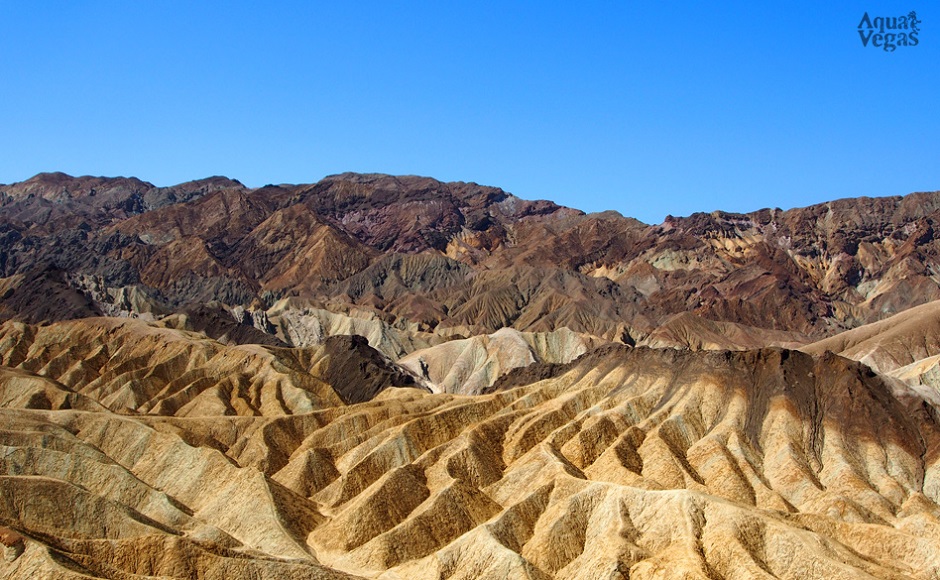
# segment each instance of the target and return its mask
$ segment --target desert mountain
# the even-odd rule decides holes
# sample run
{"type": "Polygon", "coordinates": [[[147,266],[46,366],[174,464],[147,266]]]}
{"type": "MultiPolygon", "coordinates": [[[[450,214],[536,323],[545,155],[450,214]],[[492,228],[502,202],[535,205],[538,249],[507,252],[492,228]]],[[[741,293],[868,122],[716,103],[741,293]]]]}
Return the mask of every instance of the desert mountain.
{"type": "Polygon", "coordinates": [[[588,214],[546,201],[525,201],[497,188],[411,176],[339,174],[313,184],[249,187],[221,176],[163,188],[135,178],[73,177],[55,172],[0,188],[0,578],[247,578],[504,579],[939,578],[940,560],[940,247],[933,226],[940,216],[940,192],[835,201],[806,208],[692,215],[651,226],[612,212],[588,214]]]}
{"type": "Polygon", "coordinates": [[[832,354],[816,356],[780,349],[714,352],[607,345],[561,365],[533,384],[473,397],[384,388],[371,401],[344,405],[333,382],[320,384],[318,408],[280,406],[270,413],[175,413],[160,393],[135,409],[117,398],[120,368],[146,369],[141,353],[165,342],[191,376],[209,377],[216,368],[243,368],[245,357],[258,359],[251,376],[269,375],[241,397],[269,402],[311,390],[308,375],[286,369],[278,380],[270,374],[288,355],[246,353],[215,343],[210,359],[195,338],[153,326],[90,320],[71,323],[83,343],[110,332],[109,357],[75,356],[72,371],[45,328],[5,326],[5,407],[0,411],[2,439],[0,521],[25,539],[25,552],[0,567],[5,577],[188,577],[329,578],[347,575],[377,578],[930,578],[940,572],[940,426],[935,409],[912,390],[899,391],[863,365],[832,354]],[[69,391],[70,405],[50,405],[54,397],[38,395],[12,402],[8,393],[27,388],[36,393],[69,391]],[[100,382],[82,376],[107,358],[100,382]]]}
{"type": "Polygon", "coordinates": [[[5,373],[0,387],[9,407],[20,401],[25,406],[43,408],[73,408],[76,400],[85,408],[89,399],[116,413],[184,416],[255,415],[272,416],[309,412],[346,403],[368,400],[388,386],[415,386],[414,377],[395,366],[359,336],[331,336],[315,347],[290,349],[251,344],[227,346],[201,335],[132,319],[92,318],[37,327],[9,321],[0,328],[0,367],[5,373]]]}
{"type": "Polygon", "coordinates": [[[61,174],[41,174],[25,182],[0,187],[0,276],[5,289],[0,307],[3,316],[31,323],[104,314],[168,313],[211,303],[265,311],[282,299],[298,298],[311,307],[335,313],[371,311],[387,324],[410,325],[445,336],[489,334],[508,326],[523,332],[549,332],[562,328],[612,341],[640,341],[677,314],[692,313],[705,320],[797,333],[817,338],[877,320],[940,297],[940,284],[935,279],[938,249],[933,226],[940,209],[940,193],[919,193],[901,197],[842,200],[794,210],[767,209],[747,214],[714,212],[647,225],[612,212],[588,214],[544,201],[525,201],[494,187],[408,176],[340,174],[311,185],[272,185],[254,189],[219,177],[161,189],[134,179],[74,178],[61,174]],[[56,308],[28,308],[22,297],[48,292],[56,308]]]}

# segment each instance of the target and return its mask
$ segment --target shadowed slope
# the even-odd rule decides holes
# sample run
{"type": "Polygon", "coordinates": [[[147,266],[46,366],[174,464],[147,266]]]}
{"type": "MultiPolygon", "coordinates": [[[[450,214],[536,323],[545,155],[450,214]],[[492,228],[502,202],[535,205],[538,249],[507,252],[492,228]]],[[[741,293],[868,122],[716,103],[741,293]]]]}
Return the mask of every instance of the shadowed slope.
{"type": "MultiPolygon", "coordinates": [[[[120,417],[104,412],[1,410],[3,497],[15,499],[0,504],[0,524],[11,526],[28,539],[27,554],[58,551],[97,576],[108,570],[180,577],[239,559],[241,570],[290,570],[289,566],[324,566],[371,578],[580,578],[619,577],[932,578],[940,569],[940,432],[935,411],[912,391],[896,394],[865,366],[831,354],[819,357],[781,349],[734,352],[696,352],[607,345],[555,368],[545,380],[506,391],[472,397],[423,393],[414,389],[385,389],[371,402],[330,407],[299,415],[239,417],[120,417]],[[15,498],[63,496],[71,498],[55,510],[15,498]],[[204,555],[186,565],[176,559],[181,553],[204,555]],[[140,554],[169,554],[128,559],[126,548],[140,554]]],[[[12,348],[16,357],[45,351],[12,348]]],[[[15,567],[34,561],[23,555],[15,567]]],[[[25,578],[25,567],[11,575],[25,578]]]]}
{"type": "MultiPolygon", "coordinates": [[[[27,377],[33,375],[55,383],[32,387],[48,394],[49,389],[62,391],[67,400],[76,402],[90,399],[115,412],[189,416],[236,415],[276,415],[305,412],[350,402],[367,400],[388,386],[414,386],[414,378],[388,361],[359,337],[331,337],[316,347],[292,349],[251,345],[226,346],[204,336],[135,320],[94,318],[39,327],[10,322],[0,327],[0,369],[6,368],[4,382],[25,390],[27,377]]],[[[48,405],[49,395],[35,399],[16,398],[25,406],[48,405]]]]}
{"type": "MultiPolygon", "coordinates": [[[[69,290],[52,297],[65,318],[79,314],[74,305],[89,300],[90,312],[164,312],[218,301],[231,308],[267,309],[283,298],[301,297],[333,313],[372,308],[389,325],[400,320],[440,334],[489,334],[507,325],[524,332],[550,332],[564,327],[610,340],[641,340],[674,315],[690,312],[703,319],[820,337],[877,320],[940,297],[940,285],[933,274],[940,266],[940,242],[934,232],[940,216],[940,192],[895,197],[840,200],[789,210],[767,209],[745,214],[714,212],[647,225],[613,212],[587,214],[546,201],[525,201],[497,188],[459,182],[445,183],[424,177],[350,174],[333,175],[313,184],[267,186],[253,190],[220,177],[162,189],[131,178],[76,178],[52,173],[0,188],[0,283],[13,288],[24,276],[53,267],[65,273],[69,290]],[[117,295],[136,297],[127,303],[117,295]]],[[[5,316],[35,322],[23,299],[0,296],[0,308],[5,316]]]]}

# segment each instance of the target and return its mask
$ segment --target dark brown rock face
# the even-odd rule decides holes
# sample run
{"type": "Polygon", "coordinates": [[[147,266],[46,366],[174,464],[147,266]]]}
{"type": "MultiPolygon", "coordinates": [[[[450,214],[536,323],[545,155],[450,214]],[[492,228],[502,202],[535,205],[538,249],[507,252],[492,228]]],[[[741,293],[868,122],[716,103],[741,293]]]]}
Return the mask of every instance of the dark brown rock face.
{"type": "Polygon", "coordinates": [[[389,387],[416,387],[414,377],[406,373],[386,359],[377,351],[370,346],[365,338],[357,335],[328,337],[323,344],[324,353],[328,358],[323,380],[331,384],[344,403],[350,404],[368,401],[374,398],[379,392],[389,387]]]}
{"type": "Polygon", "coordinates": [[[227,178],[211,178],[162,189],[132,178],[75,178],[62,174],[41,174],[27,181],[0,187],[0,278],[4,278],[2,316],[30,321],[74,317],[85,310],[135,312],[145,303],[162,312],[216,301],[231,307],[266,308],[282,297],[299,296],[331,311],[370,310],[390,323],[408,323],[465,336],[511,326],[524,331],[550,331],[563,327],[613,340],[642,339],[673,315],[690,312],[704,319],[819,337],[876,320],[940,297],[940,285],[935,279],[940,248],[933,229],[940,216],[940,193],[918,193],[903,197],[842,200],[794,210],[762,210],[748,214],[697,214],[652,226],[609,212],[589,215],[545,201],[523,201],[497,188],[468,183],[443,183],[426,177],[348,174],[334,175],[312,185],[284,185],[250,189],[227,178]],[[73,292],[50,291],[51,313],[38,316],[16,296],[31,292],[35,271],[61,271],[73,292]],[[135,304],[116,304],[115,295],[134,291],[135,304]],[[79,281],[97,279],[95,293],[79,281]]]}

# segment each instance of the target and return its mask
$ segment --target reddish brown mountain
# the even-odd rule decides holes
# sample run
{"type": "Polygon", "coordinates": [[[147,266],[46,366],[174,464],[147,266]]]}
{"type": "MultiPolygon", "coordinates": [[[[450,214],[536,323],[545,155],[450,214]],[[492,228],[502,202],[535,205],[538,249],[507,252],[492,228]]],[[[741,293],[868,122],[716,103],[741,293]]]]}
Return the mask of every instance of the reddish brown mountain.
{"type": "Polygon", "coordinates": [[[415,177],[343,174],[312,184],[251,188],[221,177],[161,189],[143,181],[44,174],[0,189],[0,319],[0,356],[0,578],[329,578],[526,579],[661,578],[934,579],[940,577],[940,309],[937,227],[940,192],[890,198],[842,200],[803,209],[701,214],[649,226],[612,212],[587,214],[546,201],[524,201],[496,188],[415,177]]]}
{"type": "Polygon", "coordinates": [[[566,328],[611,340],[641,340],[674,314],[691,312],[704,319],[820,337],[878,319],[940,297],[940,284],[935,278],[940,250],[933,231],[940,206],[940,193],[922,193],[901,197],[843,200],[795,210],[763,210],[747,214],[703,213],[650,226],[612,212],[586,214],[545,201],[524,201],[496,188],[410,176],[341,174],[310,185],[282,185],[252,189],[220,177],[161,189],[136,179],[72,178],[63,174],[43,174],[21,183],[0,187],[0,276],[13,297],[20,280],[63,279],[76,293],[86,295],[88,306],[75,307],[75,297],[54,289],[51,294],[68,300],[61,307],[37,311],[7,297],[0,306],[4,317],[36,322],[100,312],[149,310],[166,312],[212,302],[264,311],[281,298],[297,296],[334,313],[366,308],[390,323],[413,324],[445,334],[489,334],[504,326],[539,332],[566,328]],[[131,288],[139,298],[136,305],[115,305],[112,296],[131,288]],[[63,276],[42,274],[52,268],[63,276]]]}

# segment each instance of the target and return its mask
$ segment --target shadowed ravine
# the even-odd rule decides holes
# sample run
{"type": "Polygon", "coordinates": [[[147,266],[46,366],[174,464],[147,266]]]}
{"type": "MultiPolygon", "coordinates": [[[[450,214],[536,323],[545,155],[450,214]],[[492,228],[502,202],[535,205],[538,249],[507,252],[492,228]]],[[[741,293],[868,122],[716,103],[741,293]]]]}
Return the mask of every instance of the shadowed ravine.
{"type": "Polygon", "coordinates": [[[911,390],[897,391],[864,365],[830,354],[815,356],[782,349],[705,352],[609,346],[594,350],[530,385],[474,396],[428,393],[412,388],[384,389],[371,401],[346,406],[334,391],[344,379],[321,373],[335,354],[260,347],[248,352],[175,331],[140,328],[112,324],[110,334],[126,332],[123,350],[91,343],[73,349],[70,369],[40,340],[48,328],[21,331],[36,338],[9,347],[2,382],[2,521],[28,538],[26,552],[3,570],[8,577],[101,575],[105,577],[227,575],[279,578],[340,574],[393,578],[657,578],[865,578],[931,578],[940,571],[940,429],[934,409],[911,390]],[[146,362],[150,377],[129,376],[120,369],[143,364],[129,339],[167,341],[146,362]],[[213,401],[230,400],[226,416],[187,411],[214,407],[170,404],[182,389],[193,402],[212,392],[213,401]],[[151,395],[134,409],[116,407],[132,384],[148,384],[151,395]],[[230,373],[244,366],[264,384],[242,384],[230,373]],[[189,367],[190,384],[171,378],[189,367]],[[81,372],[95,369],[106,381],[81,372]]]}

